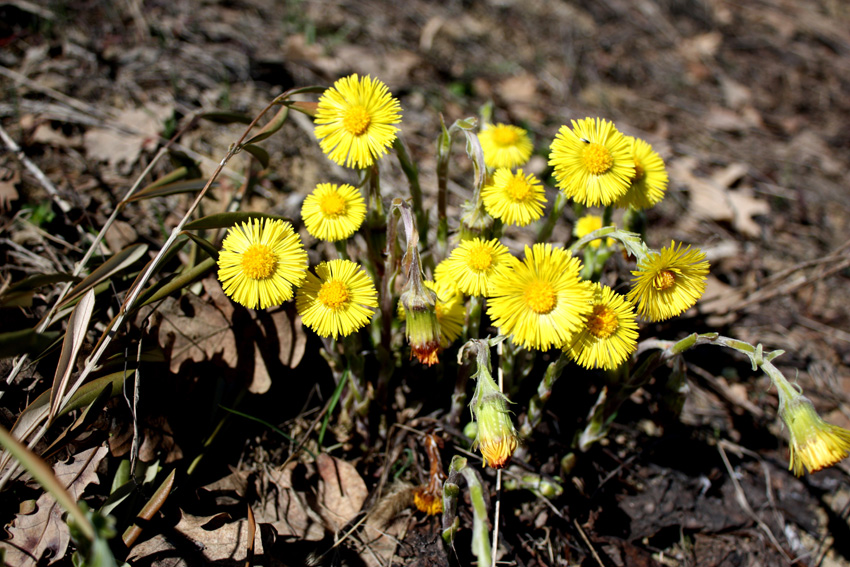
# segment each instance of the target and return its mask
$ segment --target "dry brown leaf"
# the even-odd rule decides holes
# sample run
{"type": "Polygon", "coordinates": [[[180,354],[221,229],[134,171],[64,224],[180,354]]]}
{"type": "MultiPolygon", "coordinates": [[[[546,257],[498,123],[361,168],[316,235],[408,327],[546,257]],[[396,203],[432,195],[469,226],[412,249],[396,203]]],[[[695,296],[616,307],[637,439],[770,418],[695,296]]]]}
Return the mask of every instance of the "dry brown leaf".
{"type": "Polygon", "coordinates": [[[13,171],[9,169],[3,168],[0,171],[0,213],[4,213],[11,210],[11,203],[19,198],[16,186],[21,180],[21,175],[19,171],[13,171]]]}
{"type": "Polygon", "coordinates": [[[117,126],[133,133],[114,128],[92,128],[84,134],[83,143],[89,158],[99,161],[108,162],[110,166],[124,173],[128,172],[136,162],[143,149],[150,149],[157,146],[164,121],[173,112],[170,107],[159,105],[152,105],[145,108],[137,108],[127,109],[120,113],[116,120],[117,126]]]}
{"type": "Polygon", "coordinates": [[[176,373],[184,361],[189,360],[196,362],[217,358],[224,365],[234,368],[237,361],[237,345],[230,320],[218,309],[193,294],[187,294],[180,298],[167,297],[153,316],[153,327],[159,329],[158,339],[169,358],[171,371],[176,373]]]}
{"type": "Polygon", "coordinates": [[[752,189],[744,187],[732,190],[725,185],[738,180],[742,176],[740,164],[733,164],[717,173],[711,178],[698,177],[692,172],[698,163],[695,158],[686,157],[671,162],[668,166],[671,179],[688,187],[690,200],[687,219],[705,219],[722,222],[730,222],[735,230],[747,236],[758,236],[762,229],[751,217],[769,214],[771,208],[765,201],[754,198],[752,189]]]}
{"type": "Polygon", "coordinates": [[[293,462],[282,470],[268,468],[256,478],[256,490],[261,499],[254,508],[255,518],[258,523],[268,523],[275,529],[279,536],[290,536],[309,541],[318,541],[324,538],[325,532],[323,519],[307,504],[306,494],[295,491],[292,487],[292,472],[300,464],[293,462]]]}
{"type": "MultiPolygon", "coordinates": [[[[127,559],[132,564],[143,561],[159,566],[166,565],[174,567],[197,564],[197,560],[202,560],[206,563],[235,564],[244,562],[247,557],[248,520],[242,519],[228,523],[229,516],[225,514],[204,517],[194,516],[181,511],[181,519],[174,530],[194,544],[197,554],[195,558],[185,557],[185,548],[178,549],[164,535],[158,535],[133,547],[127,559]]],[[[263,546],[260,530],[256,529],[254,536],[254,556],[263,555],[263,546]]]]}
{"type": "MultiPolygon", "coordinates": [[[[11,543],[0,542],[6,553],[5,560],[10,565],[20,565],[35,564],[33,557],[39,560],[46,551],[50,552],[50,564],[64,558],[70,536],[67,524],[63,521],[64,511],[50,494],[46,492],[37,500],[35,513],[17,515],[12,526],[8,530],[11,535],[11,543]]],[[[54,465],[54,472],[57,478],[74,500],[79,500],[87,486],[100,483],[96,471],[100,461],[107,455],[107,448],[102,446],[77,453],[71,460],[54,465]]]]}
{"type": "Polygon", "coordinates": [[[319,503],[321,507],[320,512],[332,531],[338,531],[356,516],[360,511],[368,495],[365,483],[353,465],[323,453],[318,456],[317,461],[318,472],[322,478],[319,483],[319,503]]]}

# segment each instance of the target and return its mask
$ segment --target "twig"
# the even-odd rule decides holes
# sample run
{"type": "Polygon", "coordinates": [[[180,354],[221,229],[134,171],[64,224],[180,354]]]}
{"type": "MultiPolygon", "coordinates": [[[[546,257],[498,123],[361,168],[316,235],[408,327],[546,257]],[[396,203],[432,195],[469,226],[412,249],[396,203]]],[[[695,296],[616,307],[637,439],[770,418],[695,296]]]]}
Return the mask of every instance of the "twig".
{"type": "Polygon", "coordinates": [[[747,499],[744,491],[735,475],[724,449],[725,442],[721,439],[717,446],[723,461],[736,492],[736,498],[740,506],[752,521],[756,522],[759,527],[766,535],[771,542],[789,564],[793,562],[774,535],[771,529],[759,518],[750,505],[747,499]]]}
{"type": "Polygon", "coordinates": [[[579,523],[574,518],[573,523],[577,529],[582,539],[589,548],[591,553],[600,567],[605,567],[605,566],[600,557],[591,543],[584,531],[581,527],[579,523]]]}

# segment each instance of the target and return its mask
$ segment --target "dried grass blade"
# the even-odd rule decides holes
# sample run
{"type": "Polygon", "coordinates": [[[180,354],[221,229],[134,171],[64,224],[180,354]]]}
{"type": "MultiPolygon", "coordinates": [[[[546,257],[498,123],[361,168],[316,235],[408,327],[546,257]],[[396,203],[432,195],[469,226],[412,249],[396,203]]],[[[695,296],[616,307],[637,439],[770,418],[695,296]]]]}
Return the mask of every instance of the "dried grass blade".
{"type": "Polygon", "coordinates": [[[134,263],[146,253],[148,249],[148,245],[144,244],[138,244],[126,248],[113,255],[74,288],[60,305],[60,307],[67,305],[77,299],[89,290],[93,288],[103,281],[134,263]]]}
{"type": "Polygon", "coordinates": [[[48,416],[48,422],[52,422],[59,410],[63,399],[73,394],[76,388],[69,388],[69,383],[76,359],[86,335],[94,308],[95,295],[93,289],[89,289],[74,309],[70,317],[61,352],[54,377],[50,400],[50,408],[48,416]]]}

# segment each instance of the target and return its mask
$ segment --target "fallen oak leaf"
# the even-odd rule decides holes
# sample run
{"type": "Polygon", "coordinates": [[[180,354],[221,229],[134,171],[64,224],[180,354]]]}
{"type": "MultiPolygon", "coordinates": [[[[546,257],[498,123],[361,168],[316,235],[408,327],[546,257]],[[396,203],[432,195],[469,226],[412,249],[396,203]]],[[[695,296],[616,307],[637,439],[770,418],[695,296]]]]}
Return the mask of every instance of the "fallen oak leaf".
{"type": "MultiPolygon", "coordinates": [[[[12,539],[0,543],[0,548],[5,548],[5,562],[10,565],[19,565],[34,564],[42,558],[47,551],[51,555],[48,564],[52,564],[64,558],[70,538],[68,526],[64,519],[64,511],[50,494],[46,492],[41,495],[36,503],[36,511],[31,514],[18,514],[14,521],[14,525],[8,529],[12,539]]],[[[107,455],[107,450],[104,446],[86,450],[76,454],[69,461],[53,466],[55,475],[73,499],[79,501],[86,488],[91,484],[100,484],[96,471],[100,461],[107,455]]]]}

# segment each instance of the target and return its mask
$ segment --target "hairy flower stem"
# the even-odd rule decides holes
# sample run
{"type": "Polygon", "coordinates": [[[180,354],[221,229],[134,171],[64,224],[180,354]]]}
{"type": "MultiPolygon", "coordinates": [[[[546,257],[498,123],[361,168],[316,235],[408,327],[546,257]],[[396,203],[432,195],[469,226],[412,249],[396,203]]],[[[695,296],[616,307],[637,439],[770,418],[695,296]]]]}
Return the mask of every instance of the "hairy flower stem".
{"type": "Polygon", "coordinates": [[[458,498],[460,494],[458,480],[462,476],[467,483],[473,514],[472,549],[478,560],[478,565],[485,567],[491,566],[491,550],[488,530],[487,509],[483,487],[478,472],[467,464],[467,459],[456,455],[453,458],[449,468],[449,475],[443,486],[443,505],[442,536],[445,543],[450,549],[454,541],[454,536],[458,529],[459,523],[456,511],[458,498]]]}
{"type": "Polygon", "coordinates": [[[419,234],[422,250],[428,249],[428,241],[429,216],[423,205],[422,195],[417,166],[411,159],[406,146],[400,136],[397,136],[393,143],[393,147],[395,150],[403,171],[408,180],[413,209],[419,234]]]}
{"type": "Polygon", "coordinates": [[[565,193],[559,191],[553,205],[553,208],[546,221],[540,229],[535,242],[546,242],[551,236],[554,228],[557,222],[560,218],[564,207],[569,199],[563,194],[565,193]]]}
{"type": "MultiPolygon", "coordinates": [[[[560,377],[564,369],[570,360],[566,352],[562,351],[558,358],[549,364],[539,384],[536,392],[530,400],[527,413],[519,417],[519,439],[525,439],[529,438],[542,419],[543,410],[551,395],[554,384],[560,377]]],[[[518,459],[525,459],[528,450],[527,445],[520,445],[513,456],[518,459]]]]}
{"type": "Polygon", "coordinates": [[[475,339],[479,338],[481,316],[484,298],[476,296],[470,297],[469,306],[467,314],[467,324],[465,337],[468,339],[475,339]]]}

